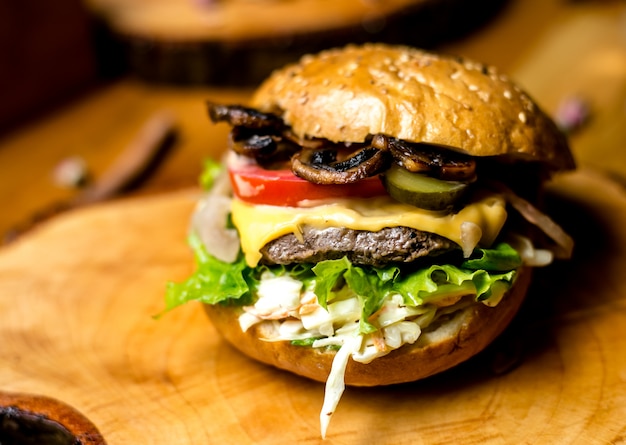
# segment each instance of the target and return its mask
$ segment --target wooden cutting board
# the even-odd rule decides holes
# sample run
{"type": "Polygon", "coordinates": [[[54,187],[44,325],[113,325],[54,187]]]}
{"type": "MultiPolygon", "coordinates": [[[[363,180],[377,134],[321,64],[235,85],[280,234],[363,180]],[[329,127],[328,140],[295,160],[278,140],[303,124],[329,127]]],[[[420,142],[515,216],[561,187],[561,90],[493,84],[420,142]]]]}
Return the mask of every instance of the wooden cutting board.
{"type": "MultiPolygon", "coordinates": [[[[0,390],[41,395],[58,399],[76,408],[94,423],[109,444],[194,444],[201,443],[266,444],[320,444],[318,417],[324,386],[253,362],[223,343],[198,304],[188,304],[158,319],[152,317],[162,309],[165,282],[183,279],[193,268],[192,257],[185,243],[186,224],[198,192],[190,190],[160,196],[125,199],[60,215],[0,252],[0,390]]],[[[485,353],[449,372],[420,382],[384,388],[348,388],[332,421],[326,443],[331,444],[486,444],[626,444],[626,235],[626,199],[623,188],[588,170],[561,179],[555,186],[551,205],[559,220],[577,239],[575,259],[538,272],[530,296],[511,329],[485,353]]]]}

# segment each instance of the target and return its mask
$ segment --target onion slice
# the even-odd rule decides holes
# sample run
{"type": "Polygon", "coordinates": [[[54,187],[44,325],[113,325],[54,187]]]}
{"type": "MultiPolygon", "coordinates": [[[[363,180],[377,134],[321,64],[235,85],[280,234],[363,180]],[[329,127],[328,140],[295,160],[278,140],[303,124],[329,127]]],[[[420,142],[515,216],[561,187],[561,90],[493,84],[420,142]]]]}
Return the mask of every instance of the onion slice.
{"type": "Polygon", "coordinates": [[[235,261],[239,252],[240,244],[237,230],[226,228],[226,223],[231,206],[231,189],[228,176],[224,171],[216,180],[211,190],[198,204],[191,220],[191,230],[198,234],[208,253],[222,261],[230,263],[235,261]]]}
{"type": "Polygon", "coordinates": [[[574,244],[573,238],[569,235],[552,219],[533,205],[528,201],[518,195],[512,190],[501,183],[495,183],[494,185],[500,192],[504,194],[505,198],[526,220],[540,229],[557,244],[557,249],[554,250],[555,257],[561,259],[569,259],[572,255],[574,244]]]}

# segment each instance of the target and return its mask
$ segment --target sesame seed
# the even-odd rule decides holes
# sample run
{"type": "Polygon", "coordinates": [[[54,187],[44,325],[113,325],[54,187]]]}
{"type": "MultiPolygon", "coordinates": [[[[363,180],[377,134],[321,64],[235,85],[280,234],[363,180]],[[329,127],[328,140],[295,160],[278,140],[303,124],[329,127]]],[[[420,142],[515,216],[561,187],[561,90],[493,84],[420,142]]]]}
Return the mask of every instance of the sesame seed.
{"type": "Polygon", "coordinates": [[[505,90],[503,94],[505,98],[510,99],[512,99],[512,94],[510,90],[505,90]]]}
{"type": "Polygon", "coordinates": [[[450,76],[451,79],[455,80],[459,78],[461,76],[461,72],[457,70],[458,71],[454,71],[450,76]]]}
{"type": "Polygon", "coordinates": [[[520,112],[518,115],[519,120],[523,123],[526,123],[527,119],[526,114],[524,112],[520,112]]]}
{"type": "Polygon", "coordinates": [[[482,91],[477,92],[477,94],[482,101],[485,102],[489,102],[490,98],[490,94],[488,92],[482,91]]]}
{"type": "Polygon", "coordinates": [[[469,86],[468,84],[468,89],[473,92],[478,91],[478,87],[476,85],[470,84],[469,86]]]}

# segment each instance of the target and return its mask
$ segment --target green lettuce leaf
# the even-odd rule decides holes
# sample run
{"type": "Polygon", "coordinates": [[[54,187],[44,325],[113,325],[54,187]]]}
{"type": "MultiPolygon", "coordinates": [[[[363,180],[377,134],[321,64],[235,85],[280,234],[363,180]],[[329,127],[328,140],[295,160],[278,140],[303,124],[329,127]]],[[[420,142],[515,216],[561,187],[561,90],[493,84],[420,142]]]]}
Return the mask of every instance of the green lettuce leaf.
{"type": "Polygon", "coordinates": [[[210,190],[213,186],[217,177],[221,174],[224,168],[222,164],[214,160],[209,158],[204,161],[203,168],[202,172],[199,178],[199,183],[200,187],[204,190],[210,190]]]}
{"type": "Polygon", "coordinates": [[[406,304],[414,306],[433,302],[437,299],[457,292],[469,295],[475,295],[477,301],[488,300],[491,296],[491,287],[497,282],[503,282],[509,288],[515,276],[515,270],[499,273],[491,273],[485,270],[476,270],[464,269],[451,265],[433,265],[428,268],[419,270],[394,282],[394,289],[402,295],[406,304]]]}
{"type": "Polygon", "coordinates": [[[522,261],[518,252],[506,243],[500,243],[489,249],[475,249],[470,259],[463,261],[460,267],[475,270],[502,271],[506,271],[518,268],[522,265],[522,261]]]}
{"type": "Polygon", "coordinates": [[[396,267],[378,269],[367,267],[354,266],[345,256],[343,259],[322,261],[311,269],[316,274],[315,287],[315,292],[318,297],[318,302],[325,308],[328,300],[332,298],[333,290],[339,288],[344,283],[355,293],[361,302],[362,312],[360,323],[360,331],[364,333],[372,332],[378,329],[368,322],[369,317],[380,308],[392,289],[392,282],[397,273],[396,267]]]}
{"type": "Polygon", "coordinates": [[[327,303],[333,294],[333,290],[337,287],[338,283],[342,280],[345,273],[353,264],[345,257],[344,258],[335,260],[328,260],[317,263],[312,269],[312,271],[316,276],[314,292],[317,296],[319,304],[325,309],[327,308],[327,303]]]}
{"type": "Polygon", "coordinates": [[[197,266],[195,272],[186,280],[180,283],[168,283],[166,291],[166,310],[170,310],[189,301],[198,301],[209,304],[215,304],[228,301],[240,301],[240,305],[250,301],[255,283],[255,279],[241,254],[235,263],[228,263],[221,261],[209,254],[197,235],[191,234],[188,240],[190,246],[194,252],[197,266]]]}

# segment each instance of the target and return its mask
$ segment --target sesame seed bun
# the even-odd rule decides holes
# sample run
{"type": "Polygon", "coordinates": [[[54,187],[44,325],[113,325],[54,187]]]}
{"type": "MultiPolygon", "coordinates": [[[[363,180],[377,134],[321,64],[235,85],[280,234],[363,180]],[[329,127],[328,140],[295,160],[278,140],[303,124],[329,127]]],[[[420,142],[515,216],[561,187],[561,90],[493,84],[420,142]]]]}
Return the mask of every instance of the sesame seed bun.
{"type": "Polygon", "coordinates": [[[542,162],[557,170],[574,168],[574,162],[565,138],[553,122],[521,88],[494,68],[466,59],[454,58],[403,46],[391,46],[383,44],[367,44],[335,49],[304,57],[297,63],[276,71],[264,82],[254,94],[250,105],[262,111],[279,114],[298,136],[324,138],[334,141],[363,142],[368,135],[381,133],[411,142],[421,142],[445,146],[473,156],[507,156],[542,162]]]}
{"type": "MultiPolygon", "coordinates": [[[[498,336],[512,320],[524,300],[531,279],[531,269],[521,268],[513,286],[496,307],[488,307],[478,302],[457,312],[434,330],[423,332],[416,343],[403,346],[367,364],[360,363],[350,360],[345,373],[345,384],[353,386],[379,386],[414,381],[436,374],[457,365],[480,352],[498,336]]],[[[204,304],[205,309],[214,326],[229,343],[246,355],[263,363],[321,382],[327,380],[336,352],[292,345],[288,342],[268,342],[263,339],[270,337],[271,325],[255,325],[245,332],[241,330],[237,319],[243,310],[237,306],[204,304]]]]}

